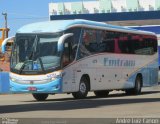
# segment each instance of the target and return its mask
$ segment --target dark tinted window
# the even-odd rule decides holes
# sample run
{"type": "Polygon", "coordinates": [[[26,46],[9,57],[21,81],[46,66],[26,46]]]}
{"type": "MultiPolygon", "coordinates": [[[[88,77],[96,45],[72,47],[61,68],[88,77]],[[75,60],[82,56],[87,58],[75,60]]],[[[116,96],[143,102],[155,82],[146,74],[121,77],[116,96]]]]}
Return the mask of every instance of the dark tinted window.
{"type": "Polygon", "coordinates": [[[67,39],[64,44],[64,53],[63,51],[62,61],[63,67],[67,66],[69,64],[73,61],[73,54],[74,56],[72,48],[72,42],[70,42],[72,39],[72,37],[71,37],[67,39]]]}
{"type": "Polygon", "coordinates": [[[76,56],[78,46],[79,40],[80,42],[81,28],[72,28],[67,30],[66,29],[65,33],[73,33],[74,34],[72,38],[72,43],[71,43],[73,52],[72,55],[73,53],[73,58],[77,57],[76,56]]]}
{"type": "Polygon", "coordinates": [[[92,54],[97,53],[98,45],[97,38],[97,34],[96,30],[88,29],[84,29],[82,33],[81,40],[81,42],[79,46],[79,51],[78,58],[82,58],[88,56],[92,54]]]}
{"type": "Polygon", "coordinates": [[[155,38],[151,36],[139,35],[131,34],[126,34],[126,36],[124,37],[120,37],[119,40],[119,48],[120,48],[122,53],[133,54],[140,54],[145,55],[154,54],[155,51],[156,53],[157,49],[157,43],[156,38],[155,38]]]}
{"type": "Polygon", "coordinates": [[[157,40],[155,36],[142,35],[136,34],[127,33],[111,31],[100,30],[88,29],[84,29],[82,36],[82,43],[81,41],[80,47],[79,58],[102,52],[115,53],[130,54],[134,54],[149,55],[154,54],[156,51],[157,53],[157,40]]]}

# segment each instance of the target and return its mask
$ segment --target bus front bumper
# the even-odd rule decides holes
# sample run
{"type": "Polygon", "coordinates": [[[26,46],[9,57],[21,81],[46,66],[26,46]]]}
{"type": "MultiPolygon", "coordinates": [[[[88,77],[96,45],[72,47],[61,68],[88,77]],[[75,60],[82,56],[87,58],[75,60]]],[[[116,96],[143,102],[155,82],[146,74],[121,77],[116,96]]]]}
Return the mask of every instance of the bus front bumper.
{"type": "Polygon", "coordinates": [[[56,80],[47,83],[41,84],[22,84],[14,82],[10,80],[10,91],[13,93],[61,93],[62,91],[62,79],[60,78],[58,79],[54,79],[56,80]]]}

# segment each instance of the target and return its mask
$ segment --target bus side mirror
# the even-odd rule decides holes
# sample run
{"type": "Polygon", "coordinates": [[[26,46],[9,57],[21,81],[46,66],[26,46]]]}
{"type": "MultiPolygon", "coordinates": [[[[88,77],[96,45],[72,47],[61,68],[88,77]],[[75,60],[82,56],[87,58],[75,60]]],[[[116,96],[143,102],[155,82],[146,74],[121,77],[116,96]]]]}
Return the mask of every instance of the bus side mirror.
{"type": "Polygon", "coordinates": [[[3,54],[6,52],[6,44],[11,41],[13,42],[15,38],[15,36],[11,36],[13,37],[6,38],[2,43],[1,50],[3,54]]]}
{"type": "Polygon", "coordinates": [[[64,47],[64,43],[66,39],[74,35],[72,34],[74,33],[68,33],[63,35],[59,38],[58,43],[58,52],[59,52],[63,51],[64,47]]]}

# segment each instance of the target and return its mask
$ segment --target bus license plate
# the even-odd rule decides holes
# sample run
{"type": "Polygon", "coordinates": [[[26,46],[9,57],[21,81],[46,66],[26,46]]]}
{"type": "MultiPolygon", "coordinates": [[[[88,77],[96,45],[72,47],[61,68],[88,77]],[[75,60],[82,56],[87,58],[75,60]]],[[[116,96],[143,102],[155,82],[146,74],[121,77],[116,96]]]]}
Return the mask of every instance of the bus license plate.
{"type": "Polygon", "coordinates": [[[28,90],[31,91],[37,91],[37,88],[35,87],[28,87],[28,90]]]}

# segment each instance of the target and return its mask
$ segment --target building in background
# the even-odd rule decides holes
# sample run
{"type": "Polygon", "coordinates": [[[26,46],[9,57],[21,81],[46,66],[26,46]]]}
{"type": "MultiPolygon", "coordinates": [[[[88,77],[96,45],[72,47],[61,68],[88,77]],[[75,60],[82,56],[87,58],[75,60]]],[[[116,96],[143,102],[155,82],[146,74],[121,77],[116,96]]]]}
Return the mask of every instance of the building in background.
{"type": "Polygon", "coordinates": [[[50,20],[69,19],[85,19],[97,21],[111,23],[109,24],[122,25],[160,25],[160,0],[73,0],[64,0],[64,2],[57,2],[49,3],[49,12],[50,20]]]}
{"type": "Polygon", "coordinates": [[[49,6],[49,15],[59,15],[76,14],[86,14],[103,13],[107,13],[124,12],[129,12],[146,11],[155,11],[160,10],[160,0],[73,0],[69,0],[72,2],[60,2],[50,3],[49,6]]]}

